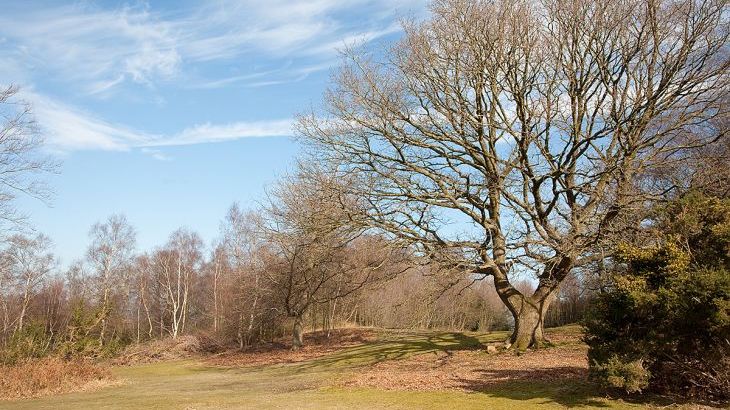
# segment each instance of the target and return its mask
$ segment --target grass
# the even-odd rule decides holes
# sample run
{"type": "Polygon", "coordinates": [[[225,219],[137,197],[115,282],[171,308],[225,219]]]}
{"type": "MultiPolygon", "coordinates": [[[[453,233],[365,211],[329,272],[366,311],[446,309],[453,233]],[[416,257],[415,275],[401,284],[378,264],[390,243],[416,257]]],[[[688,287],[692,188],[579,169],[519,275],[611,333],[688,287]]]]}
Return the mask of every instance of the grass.
{"type": "Polygon", "coordinates": [[[407,391],[364,387],[339,387],[338,381],[374,364],[394,360],[406,362],[408,358],[421,354],[477,349],[482,343],[505,340],[505,333],[473,334],[438,332],[382,332],[377,341],[344,349],[325,356],[297,363],[266,365],[251,367],[227,367],[213,366],[197,360],[172,361],[128,367],[117,367],[112,370],[125,383],[95,391],[65,394],[46,398],[0,402],[0,409],[166,409],[203,409],[236,408],[276,409],[287,408],[315,409],[328,408],[368,409],[377,408],[398,409],[415,408],[449,409],[490,408],[566,408],[599,407],[619,409],[641,407],[635,404],[599,397],[591,386],[584,382],[556,383],[515,381],[494,386],[486,390],[407,391]]]}

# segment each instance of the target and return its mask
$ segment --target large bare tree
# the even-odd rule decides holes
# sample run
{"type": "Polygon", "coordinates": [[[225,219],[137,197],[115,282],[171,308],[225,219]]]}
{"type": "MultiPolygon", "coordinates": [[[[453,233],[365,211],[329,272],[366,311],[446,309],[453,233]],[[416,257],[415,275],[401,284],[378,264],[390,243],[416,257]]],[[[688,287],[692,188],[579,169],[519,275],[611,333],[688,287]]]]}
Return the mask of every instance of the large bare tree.
{"type": "Polygon", "coordinates": [[[381,58],[350,52],[326,95],[324,108],[300,117],[299,130],[318,158],[337,172],[337,177],[349,181],[347,192],[368,210],[360,219],[364,225],[385,231],[417,248],[423,255],[482,278],[492,276],[499,296],[514,317],[515,327],[510,342],[518,350],[543,342],[543,318],[561,283],[571,271],[606,255],[599,252],[603,240],[617,233],[623,219],[657,195],[643,178],[654,167],[678,157],[677,153],[709,142],[699,131],[692,140],[684,137],[726,110],[721,98],[728,84],[728,13],[726,0],[550,0],[536,1],[436,0],[431,5],[432,17],[423,23],[405,22],[405,37],[381,58]],[[518,291],[513,281],[528,274],[536,275],[536,289],[531,294],[518,291]]]}

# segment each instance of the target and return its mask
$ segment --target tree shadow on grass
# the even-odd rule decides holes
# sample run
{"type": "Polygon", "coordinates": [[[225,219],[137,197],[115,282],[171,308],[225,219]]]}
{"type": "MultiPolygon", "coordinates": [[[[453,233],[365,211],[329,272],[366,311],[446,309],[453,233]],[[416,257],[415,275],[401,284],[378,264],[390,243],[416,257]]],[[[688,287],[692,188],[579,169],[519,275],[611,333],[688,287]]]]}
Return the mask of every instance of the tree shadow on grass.
{"type": "Polygon", "coordinates": [[[459,333],[446,332],[435,334],[416,335],[410,334],[400,335],[350,348],[321,357],[302,362],[287,365],[298,371],[305,371],[349,368],[370,365],[389,360],[396,360],[419,354],[439,352],[444,352],[448,354],[452,351],[461,350],[475,350],[481,348],[482,344],[477,338],[459,333]]]}
{"type": "Polygon", "coordinates": [[[725,403],[705,402],[647,393],[630,395],[618,390],[607,390],[589,380],[587,376],[587,369],[580,367],[555,367],[553,368],[525,369],[516,370],[512,369],[486,369],[481,371],[481,376],[477,379],[460,379],[460,387],[465,389],[492,397],[506,398],[516,400],[538,400],[539,404],[556,403],[569,408],[578,407],[610,407],[609,402],[618,400],[637,405],[656,407],[666,407],[674,405],[705,406],[717,406],[728,405],[725,403]]]}
{"type": "Polygon", "coordinates": [[[537,400],[539,404],[556,403],[569,408],[578,407],[610,407],[607,403],[601,399],[600,393],[596,387],[587,380],[586,369],[581,367],[556,367],[552,368],[522,369],[486,369],[480,371],[480,377],[473,379],[460,379],[460,387],[468,391],[472,391],[492,397],[505,398],[515,400],[537,400]]]}
{"type": "Polygon", "coordinates": [[[713,401],[708,399],[692,398],[684,397],[678,394],[661,394],[648,392],[629,394],[622,390],[618,389],[602,389],[608,397],[614,400],[619,399],[631,404],[655,407],[686,406],[693,408],[719,408],[730,409],[730,402],[713,401]]]}

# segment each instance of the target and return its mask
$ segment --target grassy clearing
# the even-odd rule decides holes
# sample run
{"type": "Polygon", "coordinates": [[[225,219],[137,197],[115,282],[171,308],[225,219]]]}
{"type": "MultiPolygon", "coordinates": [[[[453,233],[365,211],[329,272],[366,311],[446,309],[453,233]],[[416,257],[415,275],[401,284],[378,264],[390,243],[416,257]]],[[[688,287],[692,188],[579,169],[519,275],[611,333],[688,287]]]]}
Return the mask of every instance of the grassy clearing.
{"type": "MultiPolygon", "coordinates": [[[[512,380],[475,389],[417,390],[371,387],[348,387],[346,381],[381,364],[400,363],[406,365],[414,360],[428,361],[429,355],[450,355],[454,352],[465,352],[487,360],[500,360],[476,350],[484,343],[504,340],[506,333],[470,334],[439,332],[381,332],[376,341],[343,349],[327,355],[292,363],[223,367],[199,360],[170,361],[112,369],[116,376],[125,380],[124,384],[90,392],[71,393],[48,398],[0,402],[1,409],[80,409],[85,408],[112,409],[189,409],[256,408],[264,409],[293,408],[311,409],[330,408],[372,409],[439,408],[459,409],[480,408],[530,408],[601,407],[618,409],[641,407],[635,404],[601,398],[585,380],[577,379],[538,381],[512,380]]],[[[558,341],[557,350],[576,343],[569,340],[558,341]]],[[[575,329],[563,329],[564,335],[575,329]]]]}

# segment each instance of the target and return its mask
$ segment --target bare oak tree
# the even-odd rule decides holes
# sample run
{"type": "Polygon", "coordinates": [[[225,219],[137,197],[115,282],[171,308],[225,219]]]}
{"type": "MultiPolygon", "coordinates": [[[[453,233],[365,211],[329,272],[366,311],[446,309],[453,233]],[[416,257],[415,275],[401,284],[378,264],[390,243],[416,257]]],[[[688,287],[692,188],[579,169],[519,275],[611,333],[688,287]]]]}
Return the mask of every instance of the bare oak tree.
{"type": "Polygon", "coordinates": [[[728,84],[728,12],[725,0],[585,0],[501,1],[437,0],[431,4],[432,18],[422,23],[404,23],[405,37],[381,59],[351,52],[326,95],[324,110],[300,117],[299,130],[319,160],[336,170],[336,178],[350,181],[344,193],[368,210],[358,217],[364,226],[380,229],[415,247],[423,255],[481,278],[492,276],[499,296],[514,317],[515,327],[509,343],[517,350],[542,343],[544,316],[561,283],[571,271],[604,256],[599,250],[606,236],[619,234],[622,218],[658,196],[642,179],[652,168],[676,157],[677,152],[706,144],[710,138],[683,139],[683,135],[726,111],[722,98],[728,84]],[[532,272],[537,277],[536,289],[531,293],[520,292],[514,285],[515,278],[532,272]]]}

